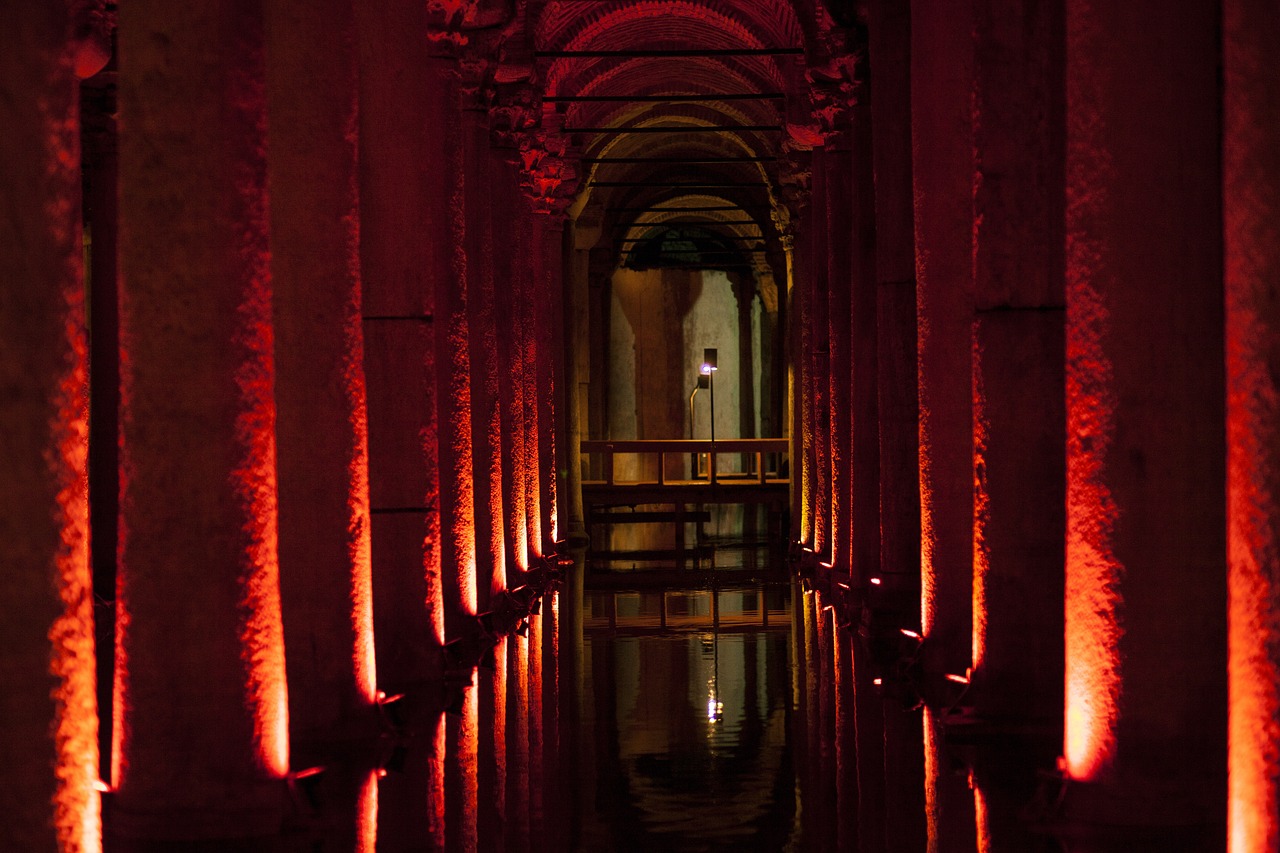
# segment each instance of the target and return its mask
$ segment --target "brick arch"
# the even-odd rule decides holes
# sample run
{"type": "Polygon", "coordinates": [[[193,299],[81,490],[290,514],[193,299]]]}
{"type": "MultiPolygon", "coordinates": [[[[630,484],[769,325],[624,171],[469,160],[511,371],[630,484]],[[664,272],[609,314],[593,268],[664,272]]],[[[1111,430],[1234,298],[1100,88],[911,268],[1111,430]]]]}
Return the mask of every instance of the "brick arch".
{"type": "Polygon", "coordinates": [[[643,32],[644,22],[670,25],[678,19],[704,20],[719,26],[726,32],[749,40],[738,43],[756,46],[803,46],[806,34],[793,4],[779,0],[746,0],[742,2],[727,0],[645,0],[621,7],[611,7],[593,3],[548,3],[532,27],[536,44],[542,47],[563,49],[593,47],[614,46],[629,43],[652,43],[650,32],[643,32]]]}

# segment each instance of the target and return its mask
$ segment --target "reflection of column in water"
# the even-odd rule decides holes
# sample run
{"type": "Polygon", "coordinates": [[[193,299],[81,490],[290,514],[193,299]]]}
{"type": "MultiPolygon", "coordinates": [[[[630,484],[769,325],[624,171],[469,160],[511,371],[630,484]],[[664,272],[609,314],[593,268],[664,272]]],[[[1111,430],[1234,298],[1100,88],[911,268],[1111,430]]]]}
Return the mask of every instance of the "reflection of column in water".
{"type": "Polygon", "coordinates": [[[802,657],[799,663],[803,665],[804,681],[800,705],[805,735],[802,764],[801,787],[804,819],[803,826],[806,849],[819,849],[821,836],[817,835],[818,821],[819,808],[818,802],[823,780],[821,776],[820,747],[821,730],[820,726],[819,685],[820,663],[818,657],[815,611],[816,593],[810,589],[801,596],[802,626],[803,639],[798,643],[802,649],[802,657]]]}
{"type": "MultiPolygon", "coordinates": [[[[856,741],[857,783],[858,798],[857,811],[858,843],[863,850],[886,850],[886,755],[889,732],[886,726],[884,702],[881,691],[873,682],[875,675],[864,655],[863,649],[849,633],[846,640],[852,679],[854,724],[856,741]]],[[[917,793],[924,786],[917,785],[917,793]]],[[[895,708],[894,713],[902,713],[895,708]]]]}
{"type": "Polygon", "coordinates": [[[377,840],[378,802],[378,785],[379,771],[371,770],[366,773],[360,788],[357,803],[356,830],[356,841],[355,850],[359,853],[375,853],[377,840]]]}
{"type": "Polygon", "coordinates": [[[819,741],[821,774],[817,792],[821,798],[818,803],[818,817],[822,834],[822,850],[835,849],[836,817],[836,787],[834,783],[837,773],[834,743],[836,738],[834,660],[829,603],[820,593],[814,593],[814,620],[816,624],[817,644],[817,661],[819,665],[819,680],[820,730],[819,741]]]}
{"type": "Polygon", "coordinates": [[[501,831],[506,821],[507,734],[507,662],[509,637],[498,638],[493,650],[492,671],[480,670],[479,704],[479,737],[477,779],[478,802],[477,819],[477,842],[481,850],[501,853],[504,839],[501,831]]]}
{"type": "Polygon", "coordinates": [[[544,777],[543,670],[544,619],[540,611],[530,616],[527,659],[528,677],[528,753],[529,829],[532,839],[541,839],[546,835],[543,794],[544,777]]]}
{"type": "Polygon", "coordinates": [[[445,772],[447,740],[446,735],[446,714],[442,712],[438,715],[433,731],[432,753],[429,760],[428,817],[431,846],[432,850],[444,850],[446,842],[445,829],[446,798],[445,787],[445,772]]]}
{"type": "Polygon", "coordinates": [[[448,714],[445,779],[446,791],[446,850],[450,853],[468,853],[477,849],[477,823],[478,789],[477,767],[479,743],[479,689],[475,684],[477,670],[473,667],[471,671],[471,684],[465,688],[460,715],[448,714]]]}
{"type": "Polygon", "coordinates": [[[858,849],[858,805],[859,801],[856,739],[853,661],[851,657],[851,639],[848,632],[839,630],[837,613],[834,609],[829,612],[834,662],[834,694],[836,821],[836,835],[837,849],[843,853],[855,853],[858,849]]]}
{"type": "Polygon", "coordinates": [[[968,787],[967,778],[948,771],[944,764],[941,744],[943,736],[940,723],[933,711],[925,706],[923,727],[925,746],[926,815],[929,853],[976,853],[974,799],[968,787]]]}
{"type": "Polygon", "coordinates": [[[523,853],[529,849],[529,757],[529,691],[530,685],[528,668],[530,637],[516,634],[508,645],[510,660],[508,672],[512,680],[508,693],[508,718],[507,741],[509,756],[507,771],[506,814],[507,837],[506,850],[523,853]]]}

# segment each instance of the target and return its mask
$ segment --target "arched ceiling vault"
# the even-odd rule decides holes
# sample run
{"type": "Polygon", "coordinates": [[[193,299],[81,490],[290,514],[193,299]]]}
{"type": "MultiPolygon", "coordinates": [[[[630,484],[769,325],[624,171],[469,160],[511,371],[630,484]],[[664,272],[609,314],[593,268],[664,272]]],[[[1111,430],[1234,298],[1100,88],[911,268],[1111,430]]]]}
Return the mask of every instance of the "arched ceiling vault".
{"type": "Polygon", "coordinates": [[[685,230],[742,250],[732,265],[763,270],[768,258],[781,258],[807,186],[807,150],[832,130],[841,103],[852,99],[857,38],[848,0],[429,0],[472,8],[455,19],[485,23],[496,36],[497,66],[489,70],[491,109],[503,113],[498,129],[516,139],[536,202],[597,226],[614,256],[624,259],[637,243],[685,230]]]}

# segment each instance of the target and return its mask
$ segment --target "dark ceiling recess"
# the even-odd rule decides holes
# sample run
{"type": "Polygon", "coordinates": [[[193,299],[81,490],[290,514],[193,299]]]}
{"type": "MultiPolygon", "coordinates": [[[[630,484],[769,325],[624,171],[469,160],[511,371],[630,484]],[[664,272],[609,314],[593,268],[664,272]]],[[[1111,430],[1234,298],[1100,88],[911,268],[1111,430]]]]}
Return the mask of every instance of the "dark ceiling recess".
{"type": "Polygon", "coordinates": [[[638,270],[660,268],[709,268],[726,269],[745,268],[750,266],[749,258],[756,250],[739,248],[732,240],[701,228],[664,228],[656,230],[639,241],[624,254],[622,266],[638,270]]]}

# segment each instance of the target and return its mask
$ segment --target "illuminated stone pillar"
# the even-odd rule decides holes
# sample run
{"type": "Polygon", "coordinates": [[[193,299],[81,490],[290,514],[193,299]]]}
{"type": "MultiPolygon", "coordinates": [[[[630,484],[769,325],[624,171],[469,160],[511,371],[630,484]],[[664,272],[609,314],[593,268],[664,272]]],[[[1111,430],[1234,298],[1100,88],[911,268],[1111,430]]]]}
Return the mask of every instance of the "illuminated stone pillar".
{"type": "Polygon", "coordinates": [[[72,22],[66,4],[46,3],[10,7],[0,34],[0,116],[6,129],[0,137],[0,192],[11,215],[0,236],[0,418],[5,475],[0,494],[0,529],[6,555],[0,586],[7,610],[0,636],[0,668],[5,686],[0,697],[0,750],[7,766],[0,776],[0,801],[4,801],[6,842],[14,849],[80,851],[100,850],[97,723],[94,678],[93,598],[89,562],[87,481],[88,397],[80,198],[78,92],[72,22]]]}
{"type": "Polygon", "coordinates": [[[1230,567],[1230,664],[1229,849],[1234,853],[1258,853],[1280,849],[1280,749],[1271,727],[1280,715],[1280,521],[1280,303],[1275,297],[1280,274],[1280,246],[1275,237],[1275,223],[1280,220],[1280,88],[1269,59],[1280,50],[1280,22],[1267,3],[1229,0],[1226,6],[1224,204],[1227,302],[1228,540],[1230,567]]]}
{"type": "Polygon", "coordinates": [[[492,222],[493,193],[500,192],[499,175],[495,174],[495,156],[490,147],[487,113],[467,103],[462,112],[465,179],[465,249],[467,256],[467,319],[469,330],[471,381],[471,414],[477,606],[481,612],[489,610],[494,597],[506,588],[506,556],[503,529],[502,450],[497,332],[495,321],[495,264],[492,222]]]}
{"type": "Polygon", "coordinates": [[[972,149],[970,108],[972,55],[969,1],[913,0],[911,8],[911,98],[917,287],[922,589],[921,596],[923,633],[930,648],[928,669],[963,674],[971,662],[972,490],[971,341],[973,307],[972,268],[972,149]]]}
{"type": "Polygon", "coordinates": [[[915,256],[911,143],[910,76],[910,5],[889,0],[871,0],[868,4],[868,61],[875,69],[876,81],[869,89],[874,175],[878,414],[880,445],[881,573],[884,589],[897,591],[905,600],[920,589],[920,505],[915,256]]]}
{"type": "Polygon", "coordinates": [[[451,60],[432,58],[444,95],[440,114],[450,119],[442,124],[444,156],[434,164],[446,181],[441,198],[445,203],[444,252],[434,282],[436,340],[438,441],[442,584],[447,639],[455,639],[472,624],[469,618],[477,613],[476,540],[473,494],[471,400],[471,376],[468,309],[469,291],[466,209],[468,176],[466,148],[471,144],[461,116],[460,83],[455,65],[451,60]]]}
{"type": "Polygon", "coordinates": [[[252,0],[230,0],[205,6],[198,17],[173,4],[140,0],[121,9],[119,32],[121,141],[121,535],[117,612],[116,718],[111,831],[115,837],[149,839],[221,839],[269,836],[279,832],[289,759],[287,694],[278,578],[274,369],[267,219],[266,113],[262,6],[252,0]]]}
{"type": "Polygon", "coordinates": [[[275,328],[280,582],[290,690],[290,721],[295,746],[308,739],[340,736],[342,723],[371,708],[375,698],[366,395],[360,289],[359,192],[355,130],[357,89],[353,15],[350,0],[333,0],[321,6],[289,0],[270,0],[265,4],[268,47],[269,165],[273,299],[275,328]]]}
{"type": "Polygon", "coordinates": [[[118,441],[119,397],[118,188],[116,84],[114,70],[85,80],[80,89],[84,224],[88,246],[86,276],[88,283],[87,317],[93,321],[88,333],[89,387],[89,430],[88,495],[90,518],[90,558],[93,578],[99,751],[103,778],[110,776],[112,688],[114,681],[114,604],[116,575],[119,479],[118,441]]]}
{"type": "MultiPolygon", "coordinates": [[[[368,406],[368,487],[372,523],[371,562],[374,633],[381,687],[394,693],[439,675],[443,663],[439,649],[444,640],[443,554],[437,409],[436,294],[450,280],[450,237],[445,218],[450,198],[449,176],[438,169],[447,152],[446,133],[457,121],[449,106],[446,61],[431,59],[423,38],[424,12],[417,4],[399,1],[380,6],[376,14],[364,4],[355,4],[359,51],[358,167],[360,276],[362,281],[363,343],[368,406]],[[398,83],[408,67],[422,84],[409,88],[398,83]]],[[[332,479],[348,466],[317,472],[332,479]]],[[[310,128],[301,126],[294,133],[310,134],[310,128]]]]}
{"type": "Polygon", "coordinates": [[[557,450],[556,437],[558,401],[564,373],[562,340],[563,320],[556,321],[563,310],[562,251],[563,221],[558,213],[536,215],[534,228],[536,273],[531,301],[534,309],[533,327],[536,338],[538,465],[537,471],[543,553],[553,553],[558,532],[558,458],[563,449],[557,450]]]}
{"type": "Polygon", "coordinates": [[[876,263],[875,181],[870,106],[865,102],[866,92],[862,90],[851,110],[851,173],[849,178],[850,244],[848,271],[845,276],[850,292],[851,367],[848,378],[850,389],[850,490],[849,532],[850,572],[857,585],[866,587],[871,577],[880,576],[882,530],[879,395],[879,317],[876,263]]]}
{"type": "Polygon", "coordinates": [[[806,441],[812,446],[814,461],[812,475],[813,548],[819,560],[828,561],[830,556],[831,504],[831,460],[830,441],[831,427],[830,384],[830,332],[828,324],[828,245],[827,222],[828,210],[826,180],[828,155],[819,148],[813,151],[812,205],[810,209],[810,228],[808,278],[810,339],[806,357],[813,377],[808,383],[811,431],[806,433],[806,441]]]}
{"type": "Polygon", "coordinates": [[[523,465],[525,473],[524,489],[525,523],[527,538],[526,547],[530,560],[544,553],[543,538],[541,469],[539,463],[541,449],[540,426],[540,395],[538,383],[538,338],[536,329],[538,281],[536,261],[537,245],[536,216],[527,209],[527,203],[523,203],[516,224],[518,235],[521,294],[519,301],[518,321],[521,325],[520,340],[520,359],[523,393],[524,454],[523,465]]]}
{"type": "Polygon", "coordinates": [[[1062,604],[1065,515],[1064,308],[1062,265],[1063,174],[1062,170],[1063,98],[1062,4],[1019,0],[976,0],[974,131],[975,169],[975,315],[973,328],[974,482],[975,487],[973,627],[974,685],[971,697],[979,715],[1059,725],[1062,705],[1062,604]]]}
{"type": "MultiPolygon", "coordinates": [[[[494,270],[494,318],[501,443],[500,448],[503,545],[508,569],[527,571],[529,547],[526,478],[526,442],[525,397],[529,391],[523,358],[527,333],[528,252],[527,233],[519,221],[527,216],[511,151],[495,151],[492,158],[494,173],[494,202],[490,207],[494,270]]],[[[519,582],[511,578],[507,585],[515,585],[519,582]]]]}
{"type": "Polygon", "coordinates": [[[792,281],[791,294],[794,322],[792,340],[792,427],[791,458],[793,509],[793,525],[797,529],[797,541],[812,549],[814,541],[815,464],[813,434],[813,408],[810,402],[813,393],[812,334],[812,284],[809,270],[812,253],[810,248],[813,225],[811,211],[796,237],[794,247],[790,254],[792,262],[792,281]]]}
{"type": "Polygon", "coordinates": [[[850,335],[851,245],[854,235],[851,219],[852,207],[850,200],[852,170],[849,129],[842,127],[829,135],[824,150],[823,203],[826,213],[826,310],[828,350],[828,445],[829,541],[830,560],[836,572],[847,575],[851,570],[851,506],[854,498],[851,481],[851,445],[853,430],[851,404],[851,342],[850,335]]]}
{"type": "Polygon", "coordinates": [[[1220,175],[1220,20],[1214,3],[1185,8],[1173,16],[1159,3],[1101,4],[1067,3],[1067,176],[1066,235],[1067,357],[1066,770],[1075,783],[1068,793],[1068,811],[1082,821],[1221,826],[1226,814],[1226,563],[1222,207],[1220,175]]]}
{"type": "MultiPolygon", "coordinates": [[[[580,452],[580,442],[589,438],[591,379],[591,287],[589,246],[583,245],[599,234],[599,229],[586,230],[576,222],[573,230],[575,245],[569,259],[567,294],[569,321],[565,340],[571,373],[567,378],[566,394],[568,429],[568,469],[569,539],[578,545],[585,544],[587,535],[581,489],[581,483],[586,473],[583,469],[586,458],[580,452]]],[[[527,293],[523,303],[528,304],[527,293]]]]}

